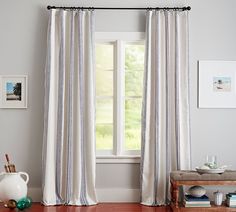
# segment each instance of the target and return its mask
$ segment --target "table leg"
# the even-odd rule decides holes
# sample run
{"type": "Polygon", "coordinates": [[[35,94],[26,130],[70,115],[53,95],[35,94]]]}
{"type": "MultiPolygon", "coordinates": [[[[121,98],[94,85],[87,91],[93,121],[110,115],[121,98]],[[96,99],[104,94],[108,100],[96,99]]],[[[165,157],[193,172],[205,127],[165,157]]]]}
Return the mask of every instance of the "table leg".
{"type": "Polygon", "coordinates": [[[178,206],[179,192],[179,188],[175,183],[171,182],[171,200],[175,207],[178,208],[179,204],[178,206]]]}

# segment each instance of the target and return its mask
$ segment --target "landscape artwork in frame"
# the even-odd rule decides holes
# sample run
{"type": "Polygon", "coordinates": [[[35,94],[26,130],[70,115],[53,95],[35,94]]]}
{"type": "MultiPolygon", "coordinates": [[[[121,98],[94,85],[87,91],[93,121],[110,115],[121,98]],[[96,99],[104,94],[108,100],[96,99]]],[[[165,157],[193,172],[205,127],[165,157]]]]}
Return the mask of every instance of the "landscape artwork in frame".
{"type": "Polygon", "coordinates": [[[213,88],[214,92],[230,92],[231,90],[231,77],[227,77],[221,76],[223,77],[213,77],[213,88]]]}
{"type": "Polygon", "coordinates": [[[27,76],[25,75],[1,75],[0,78],[0,107],[3,108],[27,108],[27,76]]]}
{"type": "Polygon", "coordinates": [[[199,108],[236,108],[236,85],[235,81],[236,77],[236,61],[199,61],[199,82],[198,89],[199,87],[198,104],[199,108]]]}

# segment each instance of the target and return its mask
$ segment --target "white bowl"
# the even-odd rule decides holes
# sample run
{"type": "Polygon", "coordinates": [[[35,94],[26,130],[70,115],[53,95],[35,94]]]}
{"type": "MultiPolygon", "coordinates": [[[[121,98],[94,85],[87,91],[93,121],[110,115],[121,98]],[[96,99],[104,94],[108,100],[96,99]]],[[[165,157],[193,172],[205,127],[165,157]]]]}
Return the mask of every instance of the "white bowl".
{"type": "Polygon", "coordinates": [[[195,197],[199,197],[203,196],[206,192],[205,188],[201,186],[193,186],[189,188],[189,194],[195,197]]]}

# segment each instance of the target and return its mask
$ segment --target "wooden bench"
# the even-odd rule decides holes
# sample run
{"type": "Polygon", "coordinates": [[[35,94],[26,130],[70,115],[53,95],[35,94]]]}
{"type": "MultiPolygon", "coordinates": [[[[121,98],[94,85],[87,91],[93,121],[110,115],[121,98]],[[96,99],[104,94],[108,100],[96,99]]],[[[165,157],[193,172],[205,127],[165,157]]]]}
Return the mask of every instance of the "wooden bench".
{"type": "MultiPolygon", "coordinates": [[[[171,191],[171,207],[174,212],[189,211],[195,212],[199,211],[203,212],[212,211],[234,211],[236,212],[236,208],[233,208],[227,207],[223,204],[222,206],[216,206],[212,205],[212,207],[208,208],[190,208],[184,207],[182,203],[180,202],[179,201],[179,187],[182,186],[191,186],[196,185],[209,186],[231,186],[236,186],[236,171],[225,171],[224,173],[220,174],[199,174],[198,172],[194,171],[174,171],[170,173],[171,191]]],[[[231,190],[234,192],[235,188],[231,190]]]]}

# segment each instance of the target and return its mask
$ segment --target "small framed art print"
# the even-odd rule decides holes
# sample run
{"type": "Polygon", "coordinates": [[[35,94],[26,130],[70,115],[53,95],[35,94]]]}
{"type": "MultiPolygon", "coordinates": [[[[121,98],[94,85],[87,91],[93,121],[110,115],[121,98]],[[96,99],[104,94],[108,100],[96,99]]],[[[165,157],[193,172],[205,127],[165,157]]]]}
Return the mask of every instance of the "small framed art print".
{"type": "Polygon", "coordinates": [[[198,79],[199,84],[198,86],[199,90],[198,97],[198,104],[199,108],[236,108],[236,61],[199,61],[199,75],[198,79]]]}
{"type": "Polygon", "coordinates": [[[27,94],[28,96],[27,87],[27,81],[28,79],[26,75],[0,75],[0,108],[27,108],[27,94]]]}

